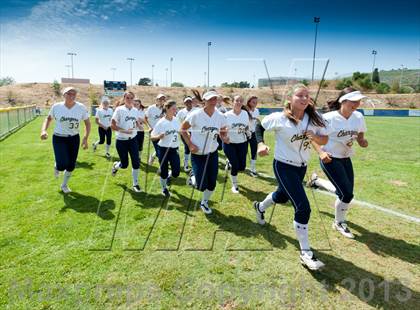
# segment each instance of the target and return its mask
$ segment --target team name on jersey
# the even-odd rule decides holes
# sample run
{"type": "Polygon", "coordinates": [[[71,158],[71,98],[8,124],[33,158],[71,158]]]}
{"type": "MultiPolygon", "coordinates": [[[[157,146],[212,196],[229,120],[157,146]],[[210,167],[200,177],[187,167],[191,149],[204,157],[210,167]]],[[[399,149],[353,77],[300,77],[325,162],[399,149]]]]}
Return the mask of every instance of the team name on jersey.
{"type": "Polygon", "coordinates": [[[240,133],[245,133],[246,130],[248,126],[242,123],[234,123],[231,125],[232,129],[237,129],[237,132],[240,133]]]}
{"type": "Polygon", "coordinates": [[[177,130],[173,129],[174,130],[169,130],[165,131],[165,136],[168,135],[172,134],[176,134],[177,132],[177,130]]]}
{"type": "Polygon", "coordinates": [[[125,119],[125,121],[127,121],[131,120],[136,121],[136,118],[131,116],[126,116],[125,119]]]}
{"type": "Polygon", "coordinates": [[[340,130],[337,135],[337,137],[341,137],[348,136],[358,135],[358,132],[353,130],[347,130],[349,131],[344,130],[340,130]]]}
{"type": "Polygon", "coordinates": [[[201,133],[210,132],[216,131],[217,133],[218,129],[217,127],[211,127],[203,126],[201,130],[201,133]]]}
{"type": "Polygon", "coordinates": [[[290,142],[292,143],[296,141],[303,140],[302,145],[303,149],[306,150],[311,147],[310,144],[310,142],[307,136],[304,134],[298,135],[300,134],[294,134],[291,139],[290,142]]]}
{"type": "Polygon", "coordinates": [[[78,122],[79,120],[75,118],[71,117],[66,117],[62,116],[60,119],[60,122],[71,121],[69,122],[73,121],[78,122]]]}

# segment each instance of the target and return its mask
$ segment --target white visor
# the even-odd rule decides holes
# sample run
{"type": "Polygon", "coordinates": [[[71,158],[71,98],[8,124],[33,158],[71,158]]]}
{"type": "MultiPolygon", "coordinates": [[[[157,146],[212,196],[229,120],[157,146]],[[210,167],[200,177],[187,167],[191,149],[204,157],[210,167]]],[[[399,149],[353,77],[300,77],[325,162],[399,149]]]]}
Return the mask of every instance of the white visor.
{"type": "Polygon", "coordinates": [[[192,98],[190,97],[186,97],[183,102],[184,102],[184,103],[188,101],[192,101],[192,98]]]}
{"type": "Polygon", "coordinates": [[[340,97],[338,101],[341,103],[346,100],[353,101],[358,101],[364,98],[366,98],[365,94],[364,96],[360,91],[355,91],[350,93],[349,93],[340,97]]]}
{"type": "Polygon", "coordinates": [[[207,92],[203,95],[203,99],[207,101],[208,100],[209,100],[214,97],[219,97],[219,94],[217,92],[213,91],[209,91],[207,92]]]}

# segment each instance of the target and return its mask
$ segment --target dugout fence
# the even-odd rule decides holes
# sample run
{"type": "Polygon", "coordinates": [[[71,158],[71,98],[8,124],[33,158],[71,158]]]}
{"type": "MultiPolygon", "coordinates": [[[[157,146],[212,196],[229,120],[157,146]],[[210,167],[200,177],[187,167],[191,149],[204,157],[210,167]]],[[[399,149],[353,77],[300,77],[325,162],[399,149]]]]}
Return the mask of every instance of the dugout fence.
{"type": "Polygon", "coordinates": [[[17,130],[32,120],[38,115],[37,110],[35,105],[31,105],[29,106],[4,108],[0,109],[0,140],[2,139],[11,133],[17,130]]]}

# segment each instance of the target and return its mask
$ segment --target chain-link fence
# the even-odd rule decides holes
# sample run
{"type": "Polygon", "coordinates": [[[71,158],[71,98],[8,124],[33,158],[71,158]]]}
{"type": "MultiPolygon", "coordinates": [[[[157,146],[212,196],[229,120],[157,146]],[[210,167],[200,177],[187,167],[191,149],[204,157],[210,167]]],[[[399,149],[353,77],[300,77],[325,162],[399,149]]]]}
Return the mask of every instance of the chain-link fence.
{"type": "Polygon", "coordinates": [[[38,110],[34,104],[30,106],[18,107],[12,107],[8,108],[0,109],[0,140],[11,132],[14,131],[33,119],[40,114],[39,108],[38,110]]]}

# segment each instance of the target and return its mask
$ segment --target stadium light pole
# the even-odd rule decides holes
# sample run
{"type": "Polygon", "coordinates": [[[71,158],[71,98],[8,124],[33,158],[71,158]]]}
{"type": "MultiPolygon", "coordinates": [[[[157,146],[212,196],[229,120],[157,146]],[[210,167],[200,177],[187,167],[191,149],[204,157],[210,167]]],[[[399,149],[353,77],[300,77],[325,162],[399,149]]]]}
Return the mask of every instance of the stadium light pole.
{"type": "Polygon", "coordinates": [[[71,76],[73,80],[74,76],[74,67],[73,56],[76,56],[77,54],[73,52],[68,52],[67,55],[69,55],[71,59],[71,66],[72,70],[71,68],[72,76],[71,76]]]}
{"type": "Polygon", "coordinates": [[[203,83],[205,89],[206,85],[207,77],[207,73],[205,70],[204,75],[204,85],[203,83]]]}
{"type": "Polygon", "coordinates": [[[168,68],[165,68],[166,76],[166,87],[168,87],[168,68]]]}
{"type": "Polygon", "coordinates": [[[371,82],[373,82],[373,75],[375,64],[375,63],[377,52],[376,50],[372,50],[373,60],[372,73],[371,78],[371,82]]]}
{"type": "Polygon", "coordinates": [[[172,87],[173,79],[172,81],[173,76],[172,73],[173,75],[172,71],[173,57],[171,57],[170,60],[170,87],[172,87]]]}
{"type": "Polygon", "coordinates": [[[130,85],[133,86],[132,79],[132,67],[133,61],[136,59],[128,57],[127,59],[130,63],[130,85]]]}
{"type": "Polygon", "coordinates": [[[153,63],[152,65],[152,88],[154,85],[154,69],[155,65],[153,63]]]}
{"type": "Polygon", "coordinates": [[[210,85],[209,81],[210,75],[210,70],[209,72],[210,64],[210,47],[212,44],[212,43],[210,40],[207,45],[208,45],[208,61],[207,76],[207,87],[211,87],[208,85],[210,85]]]}
{"type": "Polygon", "coordinates": [[[115,74],[116,68],[112,67],[114,68],[110,68],[110,69],[112,72],[113,81],[115,81],[115,74]]]}
{"type": "Polygon", "coordinates": [[[318,25],[320,21],[320,17],[314,17],[314,22],[316,26],[315,33],[314,48],[313,53],[313,57],[312,74],[312,83],[314,80],[314,71],[315,63],[316,47],[317,39],[318,25]]]}
{"type": "Polygon", "coordinates": [[[401,89],[403,74],[404,70],[404,66],[405,65],[401,64],[401,73],[400,77],[399,86],[401,89]]]}
{"type": "Polygon", "coordinates": [[[70,78],[70,71],[71,65],[65,65],[65,66],[67,69],[67,77],[70,78]]]}

